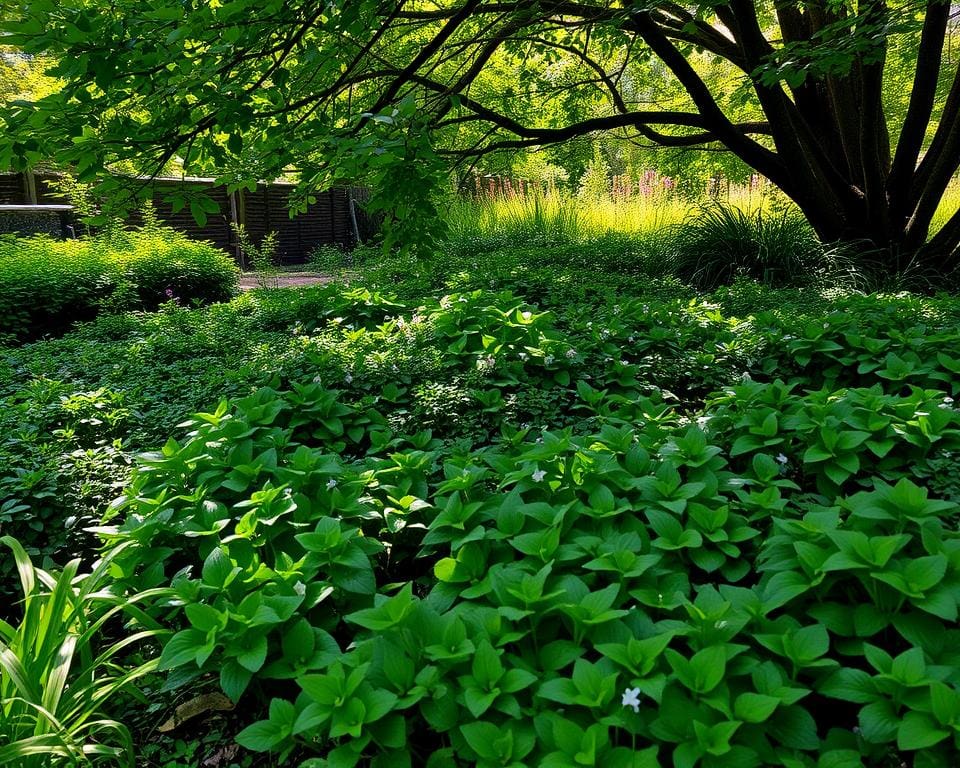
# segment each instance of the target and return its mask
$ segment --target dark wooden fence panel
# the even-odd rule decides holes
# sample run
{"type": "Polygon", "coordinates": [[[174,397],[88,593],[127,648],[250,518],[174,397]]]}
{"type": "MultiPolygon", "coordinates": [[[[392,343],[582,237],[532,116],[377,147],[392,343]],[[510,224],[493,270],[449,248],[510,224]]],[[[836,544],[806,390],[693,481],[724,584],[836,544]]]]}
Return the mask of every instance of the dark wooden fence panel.
{"type": "MultiPolygon", "coordinates": [[[[362,201],[368,196],[365,190],[337,188],[317,195],[317,201],[303,213],[290,218],[287,198],[294,187],[290,183],[259,184],[254,192],[241,191],[229,196],[224,187],[216,187],[210,179],[156,179],[153,184],[153,204],[159,221],[196,239],[206,240],[239,258],[237,243],[231,224],[242,224],[255,244],[259,245],[269,232],[277,232],[277,257],[283,263],[304,263],[316,248],[325,244],[349,249],[357,244],[358,229],[361,242],[376,235],[377,223],[356,205],[351,216],[351,199],[362,201]],[[211,214],[202,228],[194,219],[188,206],[175,213],[167,198],[178,191],[201,191],[205,192],[219,205],[219,212],[211,214]]],[[[8,174],[0,174],[0,204],[61,203],[66,201],[50,184],[56,178],[49,174],[8,174]]],[[[135,227],[142,223],[142,214],[132,213],[127,223],[135,227]]]]}

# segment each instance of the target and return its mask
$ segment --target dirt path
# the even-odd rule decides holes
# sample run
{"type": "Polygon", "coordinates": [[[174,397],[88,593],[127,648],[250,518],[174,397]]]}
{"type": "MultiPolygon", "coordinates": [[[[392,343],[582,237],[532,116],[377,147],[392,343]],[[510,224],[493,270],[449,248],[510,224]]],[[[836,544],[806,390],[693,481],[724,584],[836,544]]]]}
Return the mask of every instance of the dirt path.
{"type": "MultiPolygon", "coordinates": [[[[323,274],[312,272],[288,272],[270,278],[265,284],[269,287],[276,287],[280,288],[299,287],[329,283],[332,278],[323,274]]],[[[241,276],[239,285],[241,290],[249,290],[261,288],[261,279],[252,273],[246,273],[241,276]]]]}

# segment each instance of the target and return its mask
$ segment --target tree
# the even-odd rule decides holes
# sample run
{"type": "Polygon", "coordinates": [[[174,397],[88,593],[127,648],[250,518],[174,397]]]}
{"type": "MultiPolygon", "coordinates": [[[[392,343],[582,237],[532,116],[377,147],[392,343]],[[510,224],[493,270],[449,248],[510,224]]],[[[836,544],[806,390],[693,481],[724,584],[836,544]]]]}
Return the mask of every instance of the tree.
{"type": "Polygon", "coordinates": [[[14,45],[55,56],[62,91],[6,113],[0,163],[22,165],[52,155],[88,176],[123,159],[147,174],[176,157],[187,171],[211,167],[234,185],[295,170],[303,199],[330,182],[368,177],[396,221],[429,220],[438,213],[424,192],[449,158],[465,162],[493,151],[547,145],[602,131],[616,131],[667,147],[723,147],[774,182],[799,206],[824,241],[857,240],[882,250],[887,268],[902,269],[914,258],[941,270],[953,269],[960,253],[960,212],[931,237],[932,217],[960,163],[960,70],[945,55],[951,27],[950,4],[941,0],[703,0],[697,3],[615,0],[123,0],[35,0],[8,11],[3,26],[14,45]],[[895,77],[912,85],[903,109],[890,109],[883,89],[895,77]],[[665,108],[657,102],[678,89],[682,98],[665,108]]]}

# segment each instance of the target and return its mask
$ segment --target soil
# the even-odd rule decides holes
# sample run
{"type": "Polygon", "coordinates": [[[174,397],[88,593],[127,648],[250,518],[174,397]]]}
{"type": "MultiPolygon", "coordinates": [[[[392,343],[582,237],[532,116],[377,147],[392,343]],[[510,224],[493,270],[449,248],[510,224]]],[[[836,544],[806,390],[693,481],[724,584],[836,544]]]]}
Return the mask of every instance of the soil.
{"type": "MultiPolygon", "coordinates": [[[[292,272],[290,273],[281,273],[268,279],[266,285],[271,288],[275,287],[280,288],[300,287],[326,283],[331,281],[332,277],[314,272],[292,272]]],[[[255,273],[244,273],[240,279],[240,290],[249,290],[261,288],[261,280],[255,273]]]]}

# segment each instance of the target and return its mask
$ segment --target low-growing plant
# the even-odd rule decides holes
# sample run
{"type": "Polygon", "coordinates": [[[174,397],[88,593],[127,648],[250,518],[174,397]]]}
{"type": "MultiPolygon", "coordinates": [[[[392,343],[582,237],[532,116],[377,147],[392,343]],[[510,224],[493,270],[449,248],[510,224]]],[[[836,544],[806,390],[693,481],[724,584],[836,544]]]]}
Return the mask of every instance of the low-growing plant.
{"type": "Polygon", "coordinates": [[[600,418],[601,429],[590,434],[505,428],[499,444],[452,453],[428,435],[394,436],[378,413],[349,408],[315,385],[283,393],[269,391],[192,419],[189,437],[145,458],[107,539],[132,545],[116,560],[119,577],[135,588],[170,583],[178,597],[156,608],[164,615],[183,603],[182,628],[165,647],[160,665],[182,682],[214,670],[230,698],[269,696],[268,712],[238,735],[240,745],[287,759],[317,756],[334,765],[580,764],[714,766],[815,766],[818,759],[879,764],[900,750],[934,765],[948,765],[960,755],[954,723],[959,681],[949,670],[960,583],[954,563],[956,506],[918,486],[937,444],[960,450],[960,416],[937,393],[885,394],[882,389],[797,394],[784,382],[738,384],[709,404],[702,428],[688,425],[660,397],[624,399],[580,381],[578,412],[600,418]]]}
{"type": "Polygon", "coordinates": [[[0,624],[0,764],[14,768],[37,768],[51,766],[135,766],[134,740],[127,726],[106,713],[119,711],[118,698],[138,697],[136,682],[157,668],[158,659],[131,666],[124,664],[131,649],[146,641],[162,638],[164,633],[139,608],[138,603],[161,596],[159,590],[125,597],[109,591],[111,559],[122,552],[121,548],[108,555],[89,573],[79,574],[79,561],[70,561],[59,574],[37,569],[15,539],[4,536],[0,540],[13,554],[21,582],[23,598],[18,619],[0,624]],[[127,632],[113,641],[107,638],[127,618],[145,622],[137,631],[127,632]]]}

